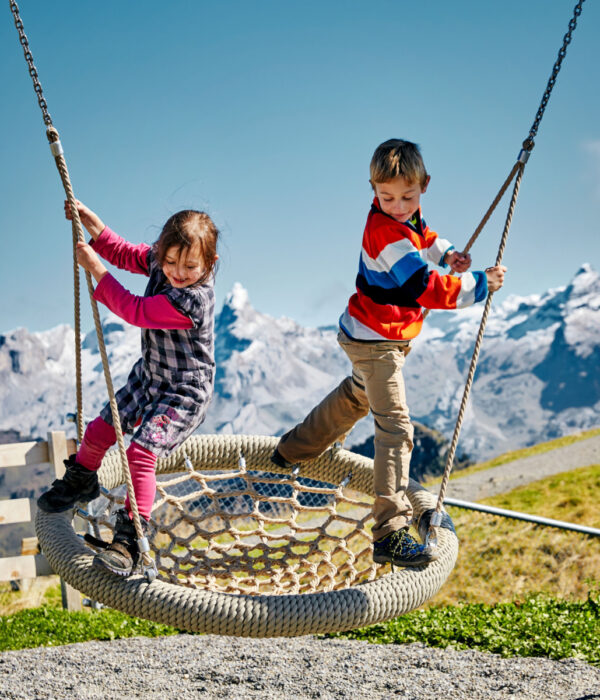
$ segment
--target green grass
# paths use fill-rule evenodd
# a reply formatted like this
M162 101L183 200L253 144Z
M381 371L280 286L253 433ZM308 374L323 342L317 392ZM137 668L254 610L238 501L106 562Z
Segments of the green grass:
M538 594L521 600L493 605L476 604L436 607L412 612L388 622L344 633L324 636L364 640L372 643L395 644L421 642L433 647L480 650L505 656L538 656L556 659L575 657L600 667L600 604L597 591L583 601L565 601ZM0 618L0 651L46 646L53 646L93 640L111 640L136 636L152 637L179 634L175 628L131 617L112 610L81 612L70 612L47 606L26 610Z
M107 610L79 612L71 612L45 605L38 608L22 610L14 614L0 617L0 651L13 650L43 646L57 646L93 640L111 640L137 636L156 637L177 634L178 630L168 626L132 617L113 610Z
M372 643L400 644L421 642L433 647L452 647L458 649L475 649L508 657L512 656L543 657L554 659L576 657L600 667L600 604L597 593L589 595L587 601L573 601L559 600L541 595L530 596L521 601L492 605L476 604L431 608L410 613L389 622L331 636L368 641Z
M559 599L586 599L590 581L600 581L600 538L457 508L448 508L456 529L460 543L457 563L445 584L430 603L434 605L485 602L489 604L506 602L515 597L542 592ZM600 464L548 477L483 501L496 507L538 515L569 522L600 528L600 512L596 500L600 492Z

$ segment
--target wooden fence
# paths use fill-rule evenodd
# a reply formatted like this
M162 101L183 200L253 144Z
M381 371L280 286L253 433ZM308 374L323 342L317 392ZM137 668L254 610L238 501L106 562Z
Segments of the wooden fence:
M48 435L48 440L44 442L25 442L0 445L0 469L17 469L28 465L37 466L48 471L49 480L62 477L65 471L63 460L76 451L75 440L67 440L65 433L61 431L50 431ZM20 555L0 558L0 581L28 580L41 576L53 575L53 571L46 559L39 551L37 538L29 537L22 540ZM2 526L15 523L28 523L34 520L37 506L35 500L26 498L0 500L0 537L2 537ZM81 596L77 591L61 580L63 607L70 610L81 610Z

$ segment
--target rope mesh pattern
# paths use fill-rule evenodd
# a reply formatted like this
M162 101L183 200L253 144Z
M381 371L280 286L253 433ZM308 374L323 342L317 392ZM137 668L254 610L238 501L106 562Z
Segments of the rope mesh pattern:
M36 513L36 529L41 546L55 572L92 599L132 615L151 619L189 631L255 637L291 636L344 630L389 619L420 606L437 592L453 568L459 548L455 533L441 527L438 540L439 559L427 566L390 572L390 566L380 567L372 564L369 525L373 481L372 461L342 449L327 452L319 458L302 465L302 474L269 472L271 454L278 439L259 436L194 436L167 458L158 460L159 494L152 517L153 531L151 541L160 569L159 579L149 583L143 575L122 579L92 567L93 553L72 530L70 513L58 514ZM105 489L123 488L118 451L108 453L98 474ZM435 497L411 480L408 492L416 517L435 508ZM96 532L110 525L104 513L93 520ZM118 495L109 500L113 509L123 498ZM248 465L238 463L242 452ZM187 456L191 465L182 472Z
M338 590L362 581L372 580L390 567L379 567L372 562L371 517L372 498L346 488L302 477L246 469L243 463L236 471L212 473L195 469L190 464L186 471L158 481L157 486L159 497L154 506L151 521L152 531L149 540L161 580L177 584L229 593L267 594L298 593ZM101 498L99 506L105 512L88 518L94 528L112 529L111 512L123 503L123 488L117 493Z

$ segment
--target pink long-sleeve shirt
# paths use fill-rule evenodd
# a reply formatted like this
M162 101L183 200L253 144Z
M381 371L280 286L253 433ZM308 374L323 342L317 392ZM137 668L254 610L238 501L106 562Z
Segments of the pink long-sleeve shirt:
M149 297L134 295L122 286L111 274L107 273L101 279L94 292L94 298L102 303L122 319L135 326L148 329L190 329L195 325L190 318L176 309L164 293ZM99 237L91 244L95 251L106 260L117 267L133 273L149 276L148 257L151 247L143 243L135 245L123 239L106 226Z

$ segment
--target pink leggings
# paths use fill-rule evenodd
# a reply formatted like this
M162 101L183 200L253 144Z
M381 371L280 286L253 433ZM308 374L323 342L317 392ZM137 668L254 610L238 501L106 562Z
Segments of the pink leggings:
M149 518L156 492L156 482L155 469L157 457L147 449L135 442L131 442L127 450L127 455L135 494L139 512L145 519ZM105 422L100 416L87 425L83 441L76 456L77 462L91 471L97 471L107 450L116 442L116 434L113 426ZM130 513L130 504L128 496L125 506Z

